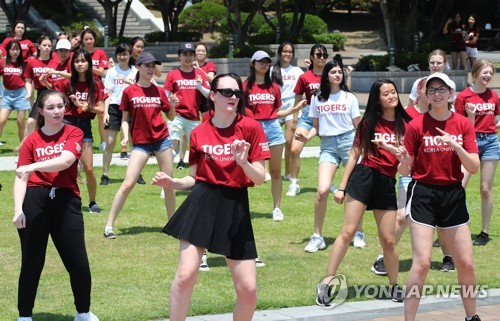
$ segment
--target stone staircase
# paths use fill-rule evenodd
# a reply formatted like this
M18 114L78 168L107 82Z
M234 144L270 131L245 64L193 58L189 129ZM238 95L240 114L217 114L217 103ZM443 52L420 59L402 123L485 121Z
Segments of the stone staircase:
M126 20L126 26L124 32L124 36L127 37L143 36L148 33L155 31L159 31L158 27L149 20L142 19L131 10L130 10ZM85 13L89 17L96 19L100 24L104 26L106 25L104 9L97 0L76 0L75 3L79 10ZM125 1L122 1L118 7L117 28L117 32L119 32L125 8ZM136 2L139 0L133 0Z

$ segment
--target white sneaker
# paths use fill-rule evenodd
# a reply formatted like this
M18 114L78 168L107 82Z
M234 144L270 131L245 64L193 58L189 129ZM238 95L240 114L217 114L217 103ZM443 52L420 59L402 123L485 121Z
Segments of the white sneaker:
M206 250L205 250L202 256L201 262L199 267L199 271L209 271L210 269L207 263L207 259Z
M32 317L20 317L16 320L19 321L32 321Z
M265 175L265 180L266 182L271 180L271 177L269 173L267 171Z
M353 241L353 244L355 248L365 248L366 246L365 237L363 232L361 231L356 231Z
M165 197L164 189L162 187L161 190L160 196L163 200Z
M290 184L288 192L285 194L288 196L295 196L299 194L300 192L300 186L297 184L292 184L294 183Z
M330 191L331 193L335 193L338 189L334 184L331 184Z
M101 142L99 146L99 150L102 151L104 151L106 147L106 142Z
M93 314L93 313L89 311L90 312L84 313L76 313L74 320L75 321L99 321L98 317Z
M324 240L323 236L316 236L314 233L310 238L310 240L308 244L304 249L306 252L313 253L318 252L316 251L321 250L325 249L326 245L324 241Z
M259 256L255 259L256 267L264 267L265 265L266 264L262 261L261 260Z
M284 219L284 215L280 209L278 208L274 208L273 213L273 220L276 221L283 221Z

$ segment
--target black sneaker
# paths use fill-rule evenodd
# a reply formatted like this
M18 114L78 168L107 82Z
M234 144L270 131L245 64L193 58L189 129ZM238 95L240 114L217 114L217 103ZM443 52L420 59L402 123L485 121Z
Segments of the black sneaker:
M387 272L384 261L384 259L383 257L376 260L371 268L371 271L377 275L387 275Z
M319 306L326 308L330 308L332 307L331 302L332 301L331 294L331 288L328 284L320 283L318 284L317 285L317 291L316 304Z
M476 314L476 315L473 316L470 321L481 321L480 317ZM467 318L465 318L465 321L467 321Z
M433 247L440 247L440 243L439 239L436 239L433 243Z
M137 184L145 185L146 183L143 178L142 175L143 174L141 174L138 179L137 182Z
M89 208L89 212L91 213L98 214L101 212L101 209L95 201L91 201L93 202L90 202L88 208Z
M175 168L181 170L185 168L185 164L181 159L178 163L177 167Z
M102 175L101 178L100 185L109 185L109 177L105 175Z
M488 243L490 239L489 238L489 234L481 231L480 234L477 235L473 243L473 245L479 246L483 246L487 244Z
M391 300L394 302L403 302L404 296L403 289L396 284L391 289Z
M442 272L454 272L455 270L455 268L453 260L451 256L444 256L443 259L443 263L441 269Z
M120 159L124 160L128 160L129 158L129 156L127 152L124 151L120 153Z

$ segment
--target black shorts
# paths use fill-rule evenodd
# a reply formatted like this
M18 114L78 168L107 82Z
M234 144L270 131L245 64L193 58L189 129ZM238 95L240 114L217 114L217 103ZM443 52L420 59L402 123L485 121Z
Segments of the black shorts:
M122 118L122 110L119 109L119 105L115 104L110 104L108 110L109 117L109 121L107 125L106 124L104 128L113 130L120 131Z
M382 174L376 170L361 164L357 164L350 176L346 191L351 197L361 202L367 206L367 210L397 210L397 202L395 186L396 182L396 179Z
M469 215L466 204L466 195L465 191L460 183L442 186L428 184L412 180L408 187L407 194L406 215L409 215L412 221L421 224L434 228L436 226L440 228L453 228L469 223Z
M256 259L257 253L253 231L251 223L247 188L234 188L201 182L197 182L186 199L176 211L163 230L167 234L179 239L185 240L194 245L206 249L210 252L223 255L230 259L237 260Z
M49 89L45 88L47 87L43 87L37 90L37 97L31 110L28 117L36 120L37 119L38 111L38 107L39 101L43 92Z
M451 46L450 51L453 52L465 52L466 50L465 46L459 44L453 43L451 43Z
M92 119L86 118L79 118L71 116L65 116L64 118L64 122L71 125L75 126L79 128L83 131L84 136L83 138L83 142L93 142L93 137L91 123Z

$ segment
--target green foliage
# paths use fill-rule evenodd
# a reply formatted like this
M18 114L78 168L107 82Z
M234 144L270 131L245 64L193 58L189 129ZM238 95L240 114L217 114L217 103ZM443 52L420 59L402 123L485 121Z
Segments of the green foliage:
M313 38L315 39L315 43L320 43L325 45L327 44L331 44L333 48L333 51L337 51L344 50L344 47L347 41L347 36L343 34L339 33L324 33L320 34L313 34Z
M280 31L280 39L296 39L295 43L315 43L316 41L313 35L316 34L320 34L328 32L327 25L320 17L310 14L306 14L303 28L298 35L292 35L290 29L293 18L293 13L285 13L283 16L283 27ZM265 23L260 26L257 34L249 38L249 42L259 44L274 43L276 38L275 34L275 30L273 30L269 24ZM276 26L277 24L277 18L273 17L270 21Z
M170 41L187 41L196 42L200 41L203 35L199 32L178 31L177 34L171 34ZM145 35L144 38L147 43L164 42L165 42L164 35L165 37L165 33L161 31L154 31L156 32L152 32Z
M252 56L255 51L261 50L265 51L272 57L276 54L267 48L263 48L258 46L250 45L245 45L240 46L234 48L233 55L234 58L248 58ZM227 39L218 42L218 44L209 49L209 57L228 57L229 47L229 43Z
M205 33L213 33L218 28L221 21L225 19L226 9L223 5L207 2L201 2L193 5L182 11L179 17L179 23L180 21L179 29L183 31L193 31Z
M419 64L420 70L427 70L427 60L428 52L423 52L416 54L410 52L405 53L395 53L395 65L403 70L407 70L407 67L412 64ZM358 65L364 65L369 66L375 71L387 71L386 67L390 66L389 65L389 60L388 55L370 55L361 57L358 61Z
M84 26L90 26L88 27L97 33L97 39L95 39L95 47L102 47L104 42L104 36L102 32L98 29L94 22L84 15L82 12L77 13L72 21L69 25L65 25L61 26L64 31L70 35L75 32L79 33L84 30Z
M258 14L256 15L255 15L249 27L248 32L249 35L255 34L258 32L262 25L267 24L262 16L263 15ZM227 35L229 31L228 23L226 17L224 17L224 18L220 23L220 27L216 30L222 34ZM249 13L245 12L241 12L240 17L241 15L241 23L244 24L249 15ZM231 14L231 16L234 20L234 14Z

